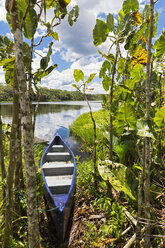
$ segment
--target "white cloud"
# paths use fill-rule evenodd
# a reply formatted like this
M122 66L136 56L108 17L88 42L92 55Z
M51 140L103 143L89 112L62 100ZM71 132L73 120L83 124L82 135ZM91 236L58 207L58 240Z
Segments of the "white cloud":
M5 4L5 0L0 0L0 13L1 13L0 17L0 21L2 21L6 22L6 13Z
M69 10L77 3L80 9L80 14L78 19L74 26L70 27L67 21L67 18L64 19L60 25L55 28L55 30L59 35L59 42L56 41L53 45L53 53L54 57L59 56L61 61L65 64L65 62L70 62L70 67L60 72L56 69L42 81L42 85L47 87L60 89L73 90L72 84L74 81L73 75L74 69L82 69L87 78L91 73L99 73L99 70L102 64L101 59L98 55L97 49L99 49L106 54L110 45L109 39L99 47L95 47L93 43L93 29L96 23L96 18L103 13L108 14L108 13L117 14L120 10L122 6L123 0L72 0L69 6ZM0 9L1 13L0 20L5 21L6 17L6 12L4 9L5 4L5 0L0 0ZM91 84L95 89L95 92L99 92L103 91L101 84L96 77ZM33 60L33 68L35 72L39 67L41 57L36 54ZM38 38L46 32L46 27L39 25L39 28L35 35L36 40ZM36 52L43 56L47 56L46 55L48 44L44 43L45 48L37 48ZM47 14L47 21L50 21L54 14L52 10ZM140 6L144 6L144 4L149 2L149 0L139 0ZM125 51L122 45L121 50L125 57ZM115 46L111 52L114 53L115 51ZM0 76L3 74L0 68ZM51 60L49 64L53 63Z

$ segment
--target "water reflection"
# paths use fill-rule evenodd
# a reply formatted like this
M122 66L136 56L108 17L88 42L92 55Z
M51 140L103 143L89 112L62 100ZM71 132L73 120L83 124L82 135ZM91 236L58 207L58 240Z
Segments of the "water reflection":
M69 132L68 128L77 117L82 114L89 111L88 107L86 102L80 102L77 101L73 102L61 102L45 103L41 103L39 106L37 115L36 120L35 132L35 136L39 138L44 140L49 141L53 138L55 133L57 132L66 140L70 143L72 139L68 138L69 136ZM3 122L7 123L11 123L12 111L12 105L10 104L2 104L2 118ZM92 110L95 111L101 109L101 102L91 102Z

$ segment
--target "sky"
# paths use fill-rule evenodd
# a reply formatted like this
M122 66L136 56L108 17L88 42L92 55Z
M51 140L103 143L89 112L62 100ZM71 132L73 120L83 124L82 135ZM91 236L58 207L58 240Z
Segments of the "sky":
M123 1L124 0L72 0L68 8L70 9L77 4L80 10L78 20L71 28L66 17L62 22L55 30L59 36L59 41L54 41L53 47L53 52L50 64L57 63L59 67L41 81L41 86L45 87L66 90L74 90L72 84L75 83L73 75L74 69L81 69L87 78L92 73L97 73L90 86L94 89L93 93L104 93L101 82L98 76L103 61L102 57L98 53L98 49L106 53L110 44L108 40L99 47L95 47L93 43L93 29L96 23L96 18L104 19L108 13L116 15L121 10ZM12 36L8 25L6 19L5 0L0 0L0 35L5 35L12 40ZM157 37L159 37L161 33L165 28L164 20L165 12L165 0L160 0L156 3L155 8L159 13L158 30ZM36 52L42 56L46 56L49 44L52 39L46 38L40 47L37 47ZM41 57L35 53L33 60L33 70L36 71L39 67ZM38 41L40 35L46 33L43 27L40 26L35 36L35 41ZM3 83L5 82L3 69L0 66L0 82ZM149 0L139 0L141 10ZM53 12L50 11L47 16L48 20L53 17ZM123 54L125 54L124 48L122 50Z

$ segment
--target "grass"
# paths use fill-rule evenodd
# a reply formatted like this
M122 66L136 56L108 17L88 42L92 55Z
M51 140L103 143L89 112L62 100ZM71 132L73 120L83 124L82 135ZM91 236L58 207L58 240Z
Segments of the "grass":
M72 133L74 133L74 135L85 143L90 146L93 145L93 124L89 113L84 113L86 114L83 114L76 119L70 127L71 134ZM98 127L103 126L103 125L108 127L109 123L109 115L108 111L104 110L100 110L98 111L93 113L93 116L95 120L97 126L97 140L98 139L100 138L101 134L102 133L100 128L98 128Z

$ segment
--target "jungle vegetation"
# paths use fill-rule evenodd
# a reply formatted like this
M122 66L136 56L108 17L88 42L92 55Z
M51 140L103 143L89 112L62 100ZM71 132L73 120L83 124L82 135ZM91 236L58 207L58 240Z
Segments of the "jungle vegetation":
M69 91L63 90L51 89L44 87L38 87L38 93L34 92L33 91L32 97L32 101L38 101L38 99L42 102L64 101L80 101L84 100L84 99L83 95L79 92L75 91ZM4 85L0 84L0 102L11 102L13 99L13 93L12 86L8 85ZM96 94L88 94L87 97L90 100L102 100L102 95Z
M86 81L83 71L75 69L74 74L75 82L74 86L88 103L90 113L80 117L73 125L72 130L84 143L84 148L88 150L93 156L81 163L78 157L77 188L73 226L76 231L72 233L71 247L132 247L164 247L165 233L164 210L165 180L165 128L165 69L164 65L165 47L165 31L161 33L160 37L156 39L157 29L158 13L154 11L154 7L158 0L150 0L150 5L146 5L143 10L139 10L139 0L124 0L120 11L116 17L109 13L105 20L97 19L93 32L93 45L98 46L109 40L109 48L107 53L98 51L103 60L99 75L104 89L108 94L104 96L103 110L97 113L93 113L85 91L90 88L90 82L95 78L95 73L91 73ZM1 167L0 244L3 248L23 247L38 248L43 246L50 247L50 241L44 242L40 238L43 230L41 224L44 219L44 214L39 213L39 206L45 209L42 192L43 185L37 164L43 148L34 145L34 135L35 117L37 109L33 112L32 104L33 96L33 88L38 93L38 85L44 77L57 68L56 64L48 66L52 52L52 41L48 46L47 56L41 58L39 69L34 72L32 68L33 53L44 37L35 45L34 36L39 22L47 27L47 35L58 41L58 35L54 30L66 16L71 27L77 19L80 10L76 5L69 13L66 9L71 0L58 0L54 1L44 0L6 0L7 19L14 37L14 42L4 36L0 36L0 64L5 72L6 83L12 86L13 95L13 112L12 125L5 127L0 117L0 163ZM55 16L51 22L46 22L46 13L51 7L54 11ZM24 43L23 38L29 39L30 44ZM116 49L112 55L112 47Z

